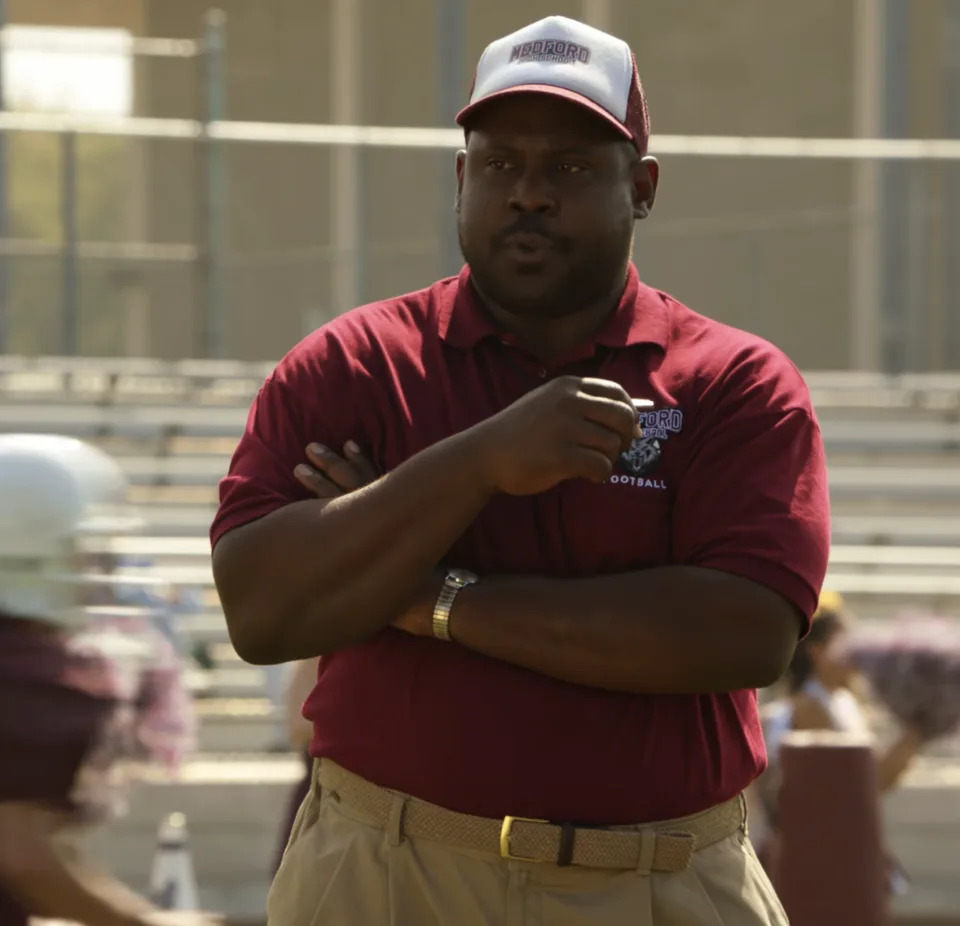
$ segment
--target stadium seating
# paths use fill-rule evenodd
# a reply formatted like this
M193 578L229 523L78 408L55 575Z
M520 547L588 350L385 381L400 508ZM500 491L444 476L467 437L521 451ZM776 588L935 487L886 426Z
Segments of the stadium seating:
M151 561L150 567L125 570L129 581L178 581L203 589L204 609L183 622L195 639L225 644L226 636L212 586L206 533L216 505L216 486L244 424L249 405L273 365L265 363L0 356L0 429L7 431L58 432L95 441L115 455L130 479L132 498L147 521L143 536L123 541L125 558ZM834 546L828 582L868 612L888 614L912 604L960 613L960 374L911 374L899 376L849 371L816 371L806 374L828 448L834 527Z
M272 366L265 363L0 356L0 429L65 433L96 441L117 457L131 481L131 497L148 522L144 537L130 541L129 557L153 559L155 572L176 566L177 578L210 587L209 561L204 537L215 508L217 484L244 423L250 403ZM958 559L950 549L960 535L960 373L890 375L846 371L817 371L807 374L828 449L834 521L834 546L830 585L856 598L886 600L897 608L911 601L954 608L960 599ZM209 627L209 613L196 624Z
M143 534L112 541L107 547L123 559L122 581L160 586L177 582L196 591L197 607L179 620L193 643L206 645L214 663L206 699L198 701L201 751L178 784L160 778L144 787L130 814L99 835L96 848L134 885L148 868L157 817L175 808L204 823L194 831L194 848L204 904L243 919L262 909L278 810L300 770L294 757L266 755L275 734L259 668L240 663L230 644L212 580L207 532L216 504L216 485L243 428L249 405L273 365L218 361L0 357L0 431L58 432L93 440L116 456L131 480L130 496L146 519ZM872 373L816 371L807 375L828 448L833 514L833 546L828 585L845 594L859 613L886 617L910 606L960 614L960 374L886 376ZM937 909L955 897L956 814L944 816L943 807L957 807L955 745L945 744L921 766L886 808L892 847L920 881L903 910Z

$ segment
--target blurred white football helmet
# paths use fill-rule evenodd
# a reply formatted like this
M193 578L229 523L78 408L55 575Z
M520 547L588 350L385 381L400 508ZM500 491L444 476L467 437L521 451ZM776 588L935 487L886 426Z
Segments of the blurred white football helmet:
M72 438L54 435L0 434L0 613L71 626L81 620L83 555L83 540L95 536L108 536L135 530L138 524L126 500L127 483L121 468L111 457L91 445Z

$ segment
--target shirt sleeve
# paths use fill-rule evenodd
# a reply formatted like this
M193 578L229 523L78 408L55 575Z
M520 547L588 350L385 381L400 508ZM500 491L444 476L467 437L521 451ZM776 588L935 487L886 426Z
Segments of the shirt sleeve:
M220 481L218 510L211 527L211 542L214 546L225 533L262 517L287 504L310 497L293 475L294 467L306 460L306 446L315 440L338 450L350 436L345 408L349 403L350 393L338 352L330 348L331 341L320 332L294 349L265 381L251 407L244 432L233 455L227 475Z
M692 459L680 483L675 501L673 549L675 562L716 569L749 578L778 592L810 619L816 607L828 564L830 533L829 492L823 441L807 389L798 371L773 347L754 351L707 388L699 410L691 448Z

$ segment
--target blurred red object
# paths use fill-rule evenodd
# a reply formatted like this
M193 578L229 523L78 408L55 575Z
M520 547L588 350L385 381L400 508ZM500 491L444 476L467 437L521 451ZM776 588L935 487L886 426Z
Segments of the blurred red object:
M834 731L791 732L784 737L781 754L782 782L780 794L780 840L774 880L792 926L884 926L890 922L887 904L887 879L873 746L866 738Z

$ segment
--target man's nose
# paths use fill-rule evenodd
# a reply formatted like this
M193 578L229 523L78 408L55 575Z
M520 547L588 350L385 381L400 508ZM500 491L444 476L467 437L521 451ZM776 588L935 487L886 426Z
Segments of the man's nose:
M510 207L518 212L533 213L546 213L555 211L557 204L555 192L552 185L540 170L528 168L518 177L510 196Z

